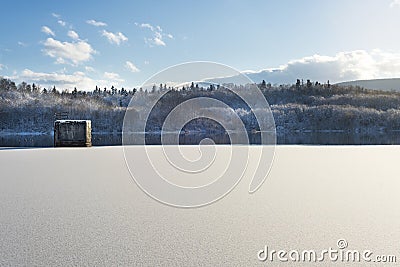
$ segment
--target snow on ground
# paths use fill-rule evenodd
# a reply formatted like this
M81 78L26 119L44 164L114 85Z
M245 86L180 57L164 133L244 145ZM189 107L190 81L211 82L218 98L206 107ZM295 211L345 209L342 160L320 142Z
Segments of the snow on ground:
M400 262L400 194L399 163L400 146L277 146L275 160L270 174L263 186L254 195L247 192L251 177L248 172L231 194L212 205L196 209L180 209L160 204L144 194L132 180L126 167L121 147L18 149L0 148L0 266L18 265L31 266L110 265L137 266L192 266L197 265L220 266L245 266L262 265L257 258L257 252L266 245L271 249L299 250L336 248L337 239L345 238L349 249L370 250L377 254L396 255ZM274 261L263 265L303 266L307 264L282 263ZM327 260L315 266L331 266L332 262ZM384 264L368 263L367 266L387 266ZM252 153L256 154L257 146L251 146ZM366 266L362 261L355 266ZM227 149L223 145L217 149ZM154 146L149 149L160 149Z

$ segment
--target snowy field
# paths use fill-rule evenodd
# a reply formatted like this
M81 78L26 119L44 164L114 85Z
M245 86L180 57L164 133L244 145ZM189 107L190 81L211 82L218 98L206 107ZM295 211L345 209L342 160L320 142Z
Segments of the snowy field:
M272 250L313 250L320 251L331 247L337 249L337 239L345 239L352 250L370 250L376 255L395 255L400 263L400 167L399 162L400 146L277 146L274 164L265 183L255 194L248 194L247 190L251 179L248 172L232 193L212 205L195 209L179 209L160 204L141 191L131 178L125 164L121 147L17 149L0 148L0 266L134 266L302 266L310 264L287 262L260 262L257 258L258 251L266 245ZM353 266L396 266L395 263L371 263L359 262ZM314 266L345 266L343 262L333 263L327 260Z

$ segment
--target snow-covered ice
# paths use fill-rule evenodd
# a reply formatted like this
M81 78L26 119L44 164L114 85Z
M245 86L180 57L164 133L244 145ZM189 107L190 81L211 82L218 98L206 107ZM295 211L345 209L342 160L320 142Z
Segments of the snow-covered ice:
M247 172L238 186L226 197L210 206L194 209L180 209L160 204L142 192L130 177L125 164L121 147L18 149L0 148L0 266L18 265L31 266L112 265L135 266L192 266L197 265L220 266L247 266L260 265L256 253L266 245L276 249L323 249L336 246L336 240L346 238L350 249L368 249L377 254L395 254L400 261L400 183L399 146L277 146L275 160L269 176L261 188L254 194L248 194L248 186L252 176ZM300 266L305 263L267 263L269 265ZM327 261L315 266L331 266L331 262ZM252 153L257 153L258 146L251 146ZM148 149L159 149L156 145ZM227 149L222 145L217 149ZM364 262L356 266L365 266Z

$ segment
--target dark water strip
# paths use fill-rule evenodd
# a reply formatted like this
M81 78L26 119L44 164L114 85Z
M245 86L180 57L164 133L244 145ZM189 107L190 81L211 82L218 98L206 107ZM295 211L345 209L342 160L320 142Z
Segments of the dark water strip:
M314 145L400 145L400 132L395 131L391 132L363 133L359 133L339 131L320 131L318 132L310 131L301 132L277 133L277 144L291 144ZM0 147L53 147L53 134L41 134L35 133L31 134L27 133L21 134L0 134ZM198 144L202 139L207 138L213 139L216 144L230 144L229 134L223 133L214 133L210 134L204 133L179 134L179 143L185 145L191 145ZM93 146L113 146L122 144L122 137L121 133L92 133L92 142ZM146 144L153 145L160 145L160 133L149 134L146 134ZM260 144L260 133L249 134L249 140L250 144ZM137 144L141 144L139 141Z

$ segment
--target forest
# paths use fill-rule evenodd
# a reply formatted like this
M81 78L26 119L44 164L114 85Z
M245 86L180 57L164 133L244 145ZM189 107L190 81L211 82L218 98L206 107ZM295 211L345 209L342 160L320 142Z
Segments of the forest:
M126 109L132 97L136 98L135 103L146 105L148 98L155 97L162 93L169 92L162 97L162 105L153 113L152 120L148 122L146 130L151 131L160 131L161 122L174 106L188 99L201 96L218 99L226 103L237 112L248 130L257 129L257 123L251 112L234 93L222 86L213 86L204 87L193 83L187 87L173 88L162 85L153 85L150 90L140 88L136 89L112 88L101 89L97 87L92 91L82 91L75 88L71 91L65 90L61 91L54 87L50 89L42 88L38 85L24 83L18 84L6 78L0 78L0 134L21 133L34 133L51 134L53 130L53 125L56 113L66 113L69 119L92 119L92 129L94 133L121 133L123 120ZM258 86L270 105L274 118L278 135L294 132L313 131L343 131L355 133L363 133L396 131L400 130L400 93L388 91L369 90L359 87L324 84L308 81L305 85L298 82L285 85L272 85L263 81ZM190 126L196 129L205 129L214 127L205 121L200 120ZM255 89L246 85L229 85L250 94ZM142 107L132 107L138 110Z

